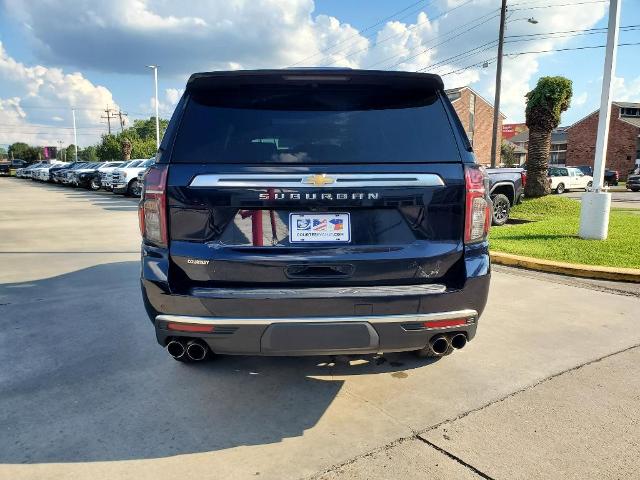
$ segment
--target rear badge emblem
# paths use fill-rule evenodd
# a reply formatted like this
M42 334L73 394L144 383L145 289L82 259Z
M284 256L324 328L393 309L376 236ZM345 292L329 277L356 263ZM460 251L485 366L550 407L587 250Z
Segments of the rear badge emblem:
M210 261L209 260L193 259L187 259L187 263L189 264L202 265L208 265Z
M302 183L317 186L322 186L335 183L335 178L327 176L326 174L317 174L306 177L302 180Z

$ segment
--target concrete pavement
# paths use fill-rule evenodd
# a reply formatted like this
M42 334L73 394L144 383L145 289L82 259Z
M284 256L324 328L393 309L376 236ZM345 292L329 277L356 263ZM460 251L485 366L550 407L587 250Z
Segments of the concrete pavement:
M8 368L0 370L0 477L13 479L58 478L172 478L185 475L209 478L400 478L412 476L434 478L560 478L558 472L585 478L615 473L619 477L632 477L640 465L638 454L622 462L614 450L634 452L634 431L623 427L638 424L637 375L630 371L640 344L637 293L585 283L573 284L502 268L495 271L489 303L475 340L465 349L438 361L419 360L407 354L329 358L222 357L204 365L184 365L174 361L157 345L138 293L138 238L134 200L0 178L0 362ZM588 448L566 448L565 438L572 444L589 435ZM598 440L608 420L613 432ZM499 446L503 446L509 459L501 458ZM594 416L598 403L607 406Z

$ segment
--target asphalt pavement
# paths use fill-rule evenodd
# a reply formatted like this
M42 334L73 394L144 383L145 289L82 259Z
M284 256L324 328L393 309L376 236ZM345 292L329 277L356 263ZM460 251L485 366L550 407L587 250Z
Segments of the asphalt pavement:
M537 275L502 267L494 270L489 302L476 337L465 349L438 361L417 359L409 354L388 354L376 356L283 358L222 356L206 364L186 365L173 361L157 344L140 298L136 201L102 192L96 193L0 177L0 363L0 479L150 479L183 477L239 479L534 478L635 478L640 464L640 362L639 292L611 282L593 283L551 275Z
M611 187L610 192L612 197L611 204L611 208L616 208L634 210L640 210L640 192L633 192L622 187ZM580 200L585 191L575 190L561 194L564 196L578 200Z

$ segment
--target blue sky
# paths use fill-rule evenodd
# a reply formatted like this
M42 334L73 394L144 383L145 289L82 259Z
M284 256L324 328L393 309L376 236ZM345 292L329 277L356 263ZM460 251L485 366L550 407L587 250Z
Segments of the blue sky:
M160 107L162 116L170 115L190 72L217 69L282 67L294 64L384 68L433 71L442 75L446 86L470 85L489 100L494 96L495 58L499 0L427 0L421 1L345 0L221 0L170 2L162 0L113 0L106 2L87 0L30 1L0 0L0 145L19 140L42 144L71 143L71 107L76 108L80 146L95 143L107 127L101 112L108 105L128 113L130 119L146 117L153 112L151 71L144 66L152 62L160 65ZM607 27L608 2L594 0L509 0L506 53L501 108L511 122L523 121L524 95L542 75L564 75L574 81L574 101L561 122L569 125L598 107L604 55L604 49L514 55L519 52L602 45L607 41L604 30L578 36L571 34L541 35L553 32ZM619 48L615 99L640 102L640 45ZM640 1L623 0L621 26L640 25ZM621 32L620 42L640 43L640 29ZM525 20L532 17L539 22L534 25Z

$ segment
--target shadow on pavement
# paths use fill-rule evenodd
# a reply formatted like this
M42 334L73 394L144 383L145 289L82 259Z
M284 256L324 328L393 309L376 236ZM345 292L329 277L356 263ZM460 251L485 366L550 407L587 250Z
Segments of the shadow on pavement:
M186 365L173 360L157 345L152 327L142 306L138 284L139 262L122 262L96 266L40 281L0 285L0 382L0 463L84 462L153 458L223 449L244 445L266 444L301 435L316 424L338 394L344 382L331 376L390 373L421 367L431 363L408 354L398 354L385 357L302 357L296 358L220 356L210 363Z

